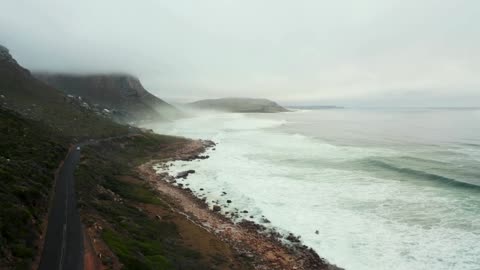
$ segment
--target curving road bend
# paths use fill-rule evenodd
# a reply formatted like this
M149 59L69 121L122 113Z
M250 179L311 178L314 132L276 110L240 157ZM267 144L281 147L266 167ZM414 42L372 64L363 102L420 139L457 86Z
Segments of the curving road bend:
M83 270L83 231L79 213L76 204L74 175L75 169L80 159L80 150L77 150L78 145L75 145L69 152L64 162L59 171L54 192L54 198L49 212L47 232L38 270Z

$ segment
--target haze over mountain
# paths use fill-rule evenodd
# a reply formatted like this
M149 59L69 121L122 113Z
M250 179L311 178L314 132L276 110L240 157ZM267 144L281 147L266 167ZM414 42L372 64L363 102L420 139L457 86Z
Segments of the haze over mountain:
M145 90L138 78L128 74L103 74L83 75L48 73L36 73L35 77L56 88L63 91L68 94L81 97L93 104L97 104L109 110L116 110L115 119L121 122L135 121L170 120L178 117L182 114L174 107Z
M0 45L0 89L1 105L5 108L17 112L26 118L43 121L49 126L59 130L61 134L68 136L82 137L85 136L103 136L110 135L125 129L109 120L108 117L101 115L101 112L96 112L87 106L87 104L67 97L64 93L44 83L32 76L30 71L20 66L10 53L8 49Z
M325 1L225 1L213 0L147 1L137 2L108 0L99 2L90 0L74 5L66 1L38 1L29 0L3 2L0 20L0 35L4 44L9 47L23 64L33 70L78 73L101 73L122 72L135 74L152 93L170 101L185 102L214 97L242 96L273 99L283 104L311 105L320 104L378 106L477 106L480 99L480 41L479 16L480 2L467 0L451 1L382 1L378 0L329 2Z

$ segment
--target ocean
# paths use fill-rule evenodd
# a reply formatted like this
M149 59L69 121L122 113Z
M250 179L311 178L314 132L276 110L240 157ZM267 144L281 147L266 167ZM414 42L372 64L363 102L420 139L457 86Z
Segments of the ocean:
M292 232L330 262L347 269L480 269L480 109L332 109L328 110L300 110L288 113L264 114L204 113L174 122L149 125L158 133L212 140L219 144L208 152L209 159L190 162L178 161L173 163L173 173L189 169L197 171L184 181L199 197L208 197L208 202L217 201L223 206L223 211L248 210L240 217L259 222L263 216L272 222L268 224L283 232Z

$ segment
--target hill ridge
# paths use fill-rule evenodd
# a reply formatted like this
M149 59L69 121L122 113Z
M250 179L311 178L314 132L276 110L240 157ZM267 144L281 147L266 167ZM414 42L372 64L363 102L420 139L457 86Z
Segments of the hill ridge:
M275 102L268 99L262 98L251 98L231 97L226 98L206 99L193 102L187 104L188 106L199 109L205 109L225 111L229 112L250 113L267 113L288 112L288 110L283 107L279 105Z

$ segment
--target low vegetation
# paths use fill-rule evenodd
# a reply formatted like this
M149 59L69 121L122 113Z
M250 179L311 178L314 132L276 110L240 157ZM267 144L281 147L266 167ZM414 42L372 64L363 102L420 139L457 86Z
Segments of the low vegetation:
M149 134L125 138L121 138L95 145L91 145L83 148L81 161L76 173L77 190L82 217L87 227L102 227L97 230L98 235L106 244L116 258L106 255L102 256L103 264L112 266L114 261L117 257L125 269L219 269L214 265L224 263L216 257L204 258L200 251L187 245L175 221L174 214L170 209L168 199L155 191L136 174L135 167L143 162L153 158L161 159L167 157L186 140L181 138ZM160 218L146 209L156 209L165 214Z
M42 220L47 211L56 168L67 152L67 141L56 135L55 131L36 121L25 119L13 112L0 108L0 237L0 269L28 269L38 249L36 242L41 232L41 226Z

